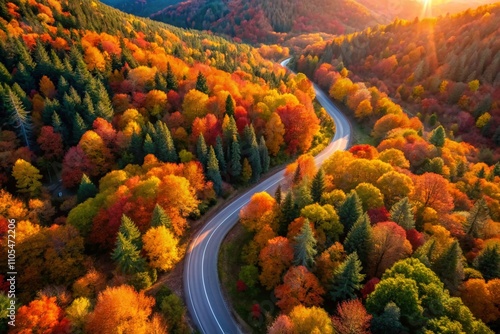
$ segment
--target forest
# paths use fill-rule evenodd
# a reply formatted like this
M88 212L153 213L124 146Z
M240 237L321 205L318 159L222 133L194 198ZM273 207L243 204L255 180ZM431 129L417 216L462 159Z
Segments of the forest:
M201 331L188 311L183 282L184 261L195 236L210 218L284 168L284 178L274 193L256 192L240 210L236 227L221 246L221 254L229 251L231 261L222 286L234 313L248 332L278 334L343 333L497 333L500 325L500 3L433 18L389 20L371 0L313 1L180 1L152 16L172 25L124 13L94 0L9 0L0 2L0 207L0 333L91 333L184 334ZM354 135L348 150L335 152L319 167L314 157L330 143L337 127L318 102L314 81L349 118ZM288 56L297 75L277 64ZM159 8L159 1L135 1L136 12L149 3ZM15 326L9 325L9 309L15 303ZM10 273L15 269L15 299ZM252 46L241 42L268 43Z
M304 72L330 94L331 98L343 105L351 120L369 131L370 143L356 143L347 151L337 151L318 169L311 154L302 155L285 169L285 181L273 195L258 192L240 212L240 224L245 242L237 262L238 272L233 290L241 305L245 302L250 324L255 332L282 333L494 333L500 330L500 187L500 164L498 160L498 80L497 76L499 5L490 5L452 16L412 21L397 20L391 24L313 44L293 60L298 71ZM460 123L465 117L469 119L467 125Z
M4 121L0 133L0 231L2 260L13 247L7 240L10 221L16 222L17 318L11 333L39 333L110 333L118 327L129 333L187 333L186 310L178 292L157 283L183 259L187 242L200 217L220 199L255 182L271 168L311 149L320 149L331 137L333 124L313 102L315 92L305 75L291 75L278 65L263 58L257 49L207 34L184 30L125 14L93 1L18 1L0 2L0 116ZM7 276L1 275L0 303L4 311L9 304ZM8 313L2 311L0 332L7 329ZM293 120L297 117L310 126L304 132ZM2 273L8 273L6 260L1 262Z

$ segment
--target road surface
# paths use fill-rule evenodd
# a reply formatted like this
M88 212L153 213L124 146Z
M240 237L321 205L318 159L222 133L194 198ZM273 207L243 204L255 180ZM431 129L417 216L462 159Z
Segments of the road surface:
M248 203L253 194L265 191L273 194L277 187L284 179L284 170L281 170L253 187L235 199L209 221L205 225L195 236L188 250L185 263L183 280L188 309L199 330L203 333L212 334L218 333L231 334L242 333L236 321L229 311L222 294L217 267L219 249L224 238L237 222L240 210ZM338 150L345 150L349 145L351 130L349 122L321 89L314 84L317 100L334 120L336 127L336 133L331 143L315 158L318 166L333 153ZM286 67L291 59L287 59L280 64Z

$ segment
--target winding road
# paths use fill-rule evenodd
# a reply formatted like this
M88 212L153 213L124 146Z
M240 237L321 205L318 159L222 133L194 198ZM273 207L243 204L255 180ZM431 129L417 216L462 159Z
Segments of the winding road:
M217 333L232 334L241 333L241 329L232 315L223 297L220 284L217 265L219 249L224 238L237 222L241 208L246 205L255 193L266 191L272 194L284 178L284 168L253 187L235 199L209 221L202 228L195 236L187 252L183 276L185 295L189 311L198 328L202 333L213 334ZM351 133L351 128L347 119L320 88L314 85L317 100L334 120L336 127L336 133L331 143L315 158L317 165L321 165L333 152L348 149ZM281 65L287 68L290 58L283 61Z

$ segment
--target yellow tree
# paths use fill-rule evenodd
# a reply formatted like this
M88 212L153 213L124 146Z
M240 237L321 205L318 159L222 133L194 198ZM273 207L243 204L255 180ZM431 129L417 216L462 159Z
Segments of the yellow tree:
M355 111L355 116L358 120L362 120L371 116L373 112L373 108L369 99L365 99L359 104Z
M42 185L40 181L42 177L39 170L28 162L22 159L18 159L14 165L12 174L16 181L16 186L19 192L28 194L31 196L35 196L39 194Z
M191 125L195 118L203 118L208 112L207 108L207 104L209 99L208 95L201 92L195 89L192 89L185 95L182 106L183 112L186 122L187 127Z
M329 334L333 334L334 332L331 319L327 312L323 309L319 307L314 306L309 308L302 305L297 305L299 306L294 307L289 316L291 321L293 325L294 333Z
M158 226L160 227L151 228L143 235L143 250L145 251L151 267L165 271L173 268L180 258L178 251L178 241L170 231L164 226Z
M276 113L272 113L270 118L266 125L265 131L266 145L269 151L272 156L276 156L284 142L285 127L284 126L279 115Z

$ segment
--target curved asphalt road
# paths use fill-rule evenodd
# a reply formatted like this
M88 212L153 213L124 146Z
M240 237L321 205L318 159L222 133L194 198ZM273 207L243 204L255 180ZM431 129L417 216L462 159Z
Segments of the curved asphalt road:
M203 333L211 334L220 333L231 334L242 333L229 310L222 295L218 273L217 265L219 249L222 242L226 235L233 227L237 223L240 209L248 203L253 194L265 191L273 194L278 185L284 180L283 169L258 184L235 199L221 211L214 216L195 236L187 252L183 277L185 294L189 311L199 329ZM349 144L351 132L349 122L321 89L314 84L317 99L336 123L336 133L331 143L315 158L318 166L333 153L338 150L345 150ZM289 64L290 58L280 64L285 67Z

